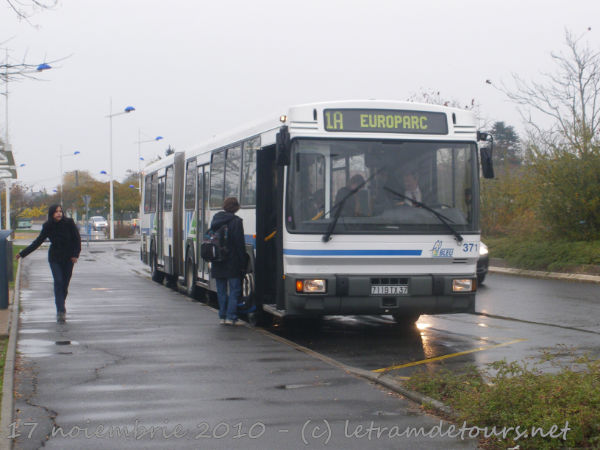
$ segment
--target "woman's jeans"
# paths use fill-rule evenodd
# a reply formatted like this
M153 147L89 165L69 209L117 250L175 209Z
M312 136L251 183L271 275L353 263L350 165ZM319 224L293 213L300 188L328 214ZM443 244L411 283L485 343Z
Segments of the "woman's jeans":
M65 305L65 301L68 293L68 289L73 269L74 263L70 260L63 262L50 261L49 263L54 280L54 291L57 313L66 313Z
M234 321L237 319L237 306L241 291L241 278L216 278L217 289L217 293L219 305L219 319L226 319ZM229 294L227 294L227 285L229 285Z

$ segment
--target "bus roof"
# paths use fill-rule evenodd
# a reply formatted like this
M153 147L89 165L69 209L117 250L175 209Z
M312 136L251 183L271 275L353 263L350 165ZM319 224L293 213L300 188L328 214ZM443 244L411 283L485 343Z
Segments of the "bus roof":
M167 166L172 165L176 154L183 152L175 152L175 153L157 160L150 163L146 166L141 169L143 175L144 174L149 173Z
M461 136L463 138L468 137L474 139L477 125L475 115L470 111L458 108L432 104L392 100L341 100L337 101L308 103L292 106L278 115L275 114L266 119L247 124L226 133L216 135L186 152L186 159L198 155L239 142L257 135L263 136L262 146L274 144L277 131L283 125L288 125L292 136L306 135L326 137L333 137L331 133L324 128L324 110L403 110L401 111L443 113L447 115L449 128L444 138ZM367 134L354 132L353 136L373 138L377 137L371 132ZM377 135L386 138L392 138L391 133Z

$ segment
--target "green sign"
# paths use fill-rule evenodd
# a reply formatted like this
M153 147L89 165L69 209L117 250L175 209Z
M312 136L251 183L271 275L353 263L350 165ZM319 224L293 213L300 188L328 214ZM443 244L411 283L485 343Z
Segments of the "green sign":
M435 112L400 110L358 109L324 109L325 130L331 132L366 132L389 133L448 135L448 127L445 113Z

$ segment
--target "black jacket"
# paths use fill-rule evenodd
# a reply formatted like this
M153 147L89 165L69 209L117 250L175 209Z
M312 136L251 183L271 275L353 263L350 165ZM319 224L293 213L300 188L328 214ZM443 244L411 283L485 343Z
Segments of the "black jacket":
M51 262L65 262L74 257L78 258L81 250L81 239L77 227L72 218L63 218L58 222L45 222L39 235L30 245L19 253L21 257L25 257L36 249L48 238L51 244L48 254L48 260Z
M228 224L228 234L227 245L229 257L227 260L220 262L212 262L211 271L211 277L216 278L237 278L242 277L246 267L246 261L245 240L243 226L243 220L234 214L220 210L213 218L210 229L215 231L225 224Z

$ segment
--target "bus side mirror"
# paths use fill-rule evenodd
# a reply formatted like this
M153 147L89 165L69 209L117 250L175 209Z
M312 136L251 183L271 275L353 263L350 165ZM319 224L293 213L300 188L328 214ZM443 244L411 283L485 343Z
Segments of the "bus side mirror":
M282 126L280 130L276 136L276 160L278 166L288 166L290 163L290 154L291 150L290 135L287 126Z
M492 147L483 147L480 149L481 165L483 177L489 179L494 178L494 173L492 157Z
M477 141L489 142L489 145L484 146L480 147L480 158L483 177L489 179L494 178L493 159L493 136L490 134L477 131Z

